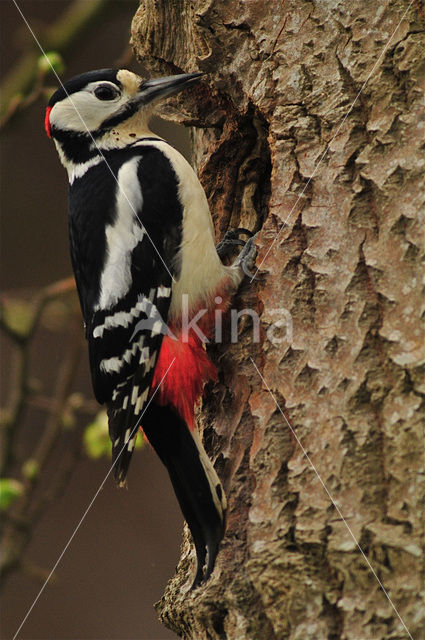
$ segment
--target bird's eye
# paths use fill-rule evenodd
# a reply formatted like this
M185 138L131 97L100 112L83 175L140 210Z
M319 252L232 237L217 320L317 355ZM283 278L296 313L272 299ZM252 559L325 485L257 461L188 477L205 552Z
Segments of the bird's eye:
M110 85L99 85L94 91L94 95L100 100L113 100L119 95L119 91Z

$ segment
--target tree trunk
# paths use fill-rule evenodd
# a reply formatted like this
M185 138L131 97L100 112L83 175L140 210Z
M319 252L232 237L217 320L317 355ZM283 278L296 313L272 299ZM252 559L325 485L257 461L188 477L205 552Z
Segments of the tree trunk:
M157 609L164 624L185 639L244 640L343 638L353 640L421 637L421 483L422 457L421 412L425 388L419 366L424 359L419 261L423 252L420 219L423 122L421 118L423 39L423 9L418 1L397 0L373 2L228 0L143 0L132 24L132 42L139 58L153 75L202 70L209 76L164 114L197 127L193 132L195 163L210 204L219 240L227 228L241 226L260 231L257 242L259 273L251 284L247 278L233 306L257 311L262 325L258 341L248 316L240 321L238 343L217 344L210 351L220 370L219 384L209 388L200 419L207 449L215 461L229 500L227 531L212 580L193 592L188 592L193 576L194 550L186 533L178 569Z

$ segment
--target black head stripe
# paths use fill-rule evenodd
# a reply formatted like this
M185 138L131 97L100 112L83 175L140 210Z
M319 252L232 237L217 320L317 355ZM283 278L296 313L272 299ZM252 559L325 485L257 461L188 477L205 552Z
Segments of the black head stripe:
M101 137L105 132L105 130L115 127L129 118L137 112L139 107L136 102L130 101L125 104L122 107L119 111L115 113L112 117L108 118L102 122L97 132L93 132L93 137Z
M58 102L82 89L89 83L104 80L113 82L119 86L122 84L117 79L118 69L102 69L88 72L73 77L62 86L53 94L48 103L48 107L53 107Z

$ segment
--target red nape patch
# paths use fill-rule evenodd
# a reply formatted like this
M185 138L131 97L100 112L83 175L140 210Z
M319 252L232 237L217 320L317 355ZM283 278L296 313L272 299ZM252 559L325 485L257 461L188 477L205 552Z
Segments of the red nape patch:
M174 406L190 428L194 429L194 408L202 393L204 384L210 379L217 380L217 370L214 364L210 362L201 340L195 333L191 332L187 341L183 342L180 335L176 341L167 335L163 339L161 349L157 362L151 388L152 392L160 385L155 395L154 402L163 405L170 404ZM170 366L175 357L174 363Z
M47 135L50 139L52 137L51 132L50 117L50 113L52 109L52 107L48 107L46 108L45 117L45 130L47 134Z

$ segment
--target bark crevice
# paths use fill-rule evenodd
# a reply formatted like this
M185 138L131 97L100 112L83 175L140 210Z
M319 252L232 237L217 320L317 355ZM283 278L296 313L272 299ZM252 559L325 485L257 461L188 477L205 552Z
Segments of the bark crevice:
M219 383L208 391L199 420L229 498L228 528L213 576L203 588L188 593L194 557L186 531L179 566L157 608L162 621L185 639L319 639L376 640L420 635L422 562L422 428L425 388L421 374L424 356L420 319L424 311L420 287L420 261L424 254L421 214L423 203L421 132L424 48L422 39L423 17L415 1L403 19L408 1L330 4L295 0L276 3L205 0L201 3L142 0L131 33L136 54L153 73L201 70L208 74L199 86L163 111L165 116L198 127L193 131L194 161L211 206L218 240L229 227L243 226L260 232L258 242L260 271L252 285L245 281L233 306L257 310L261 321L260 342L254 342L251 322L241 322L237 345L229 342L210 348L219 369ZM405 628L359 551L351 532L387 590ZM278 342L269 339L269 329L283 317L290 326L281 325ZM290 428L252 364L252 358L288 420ZM345 519L341 519L310 463L313 464ZM305 458L294 433L308 453L311 463Z

